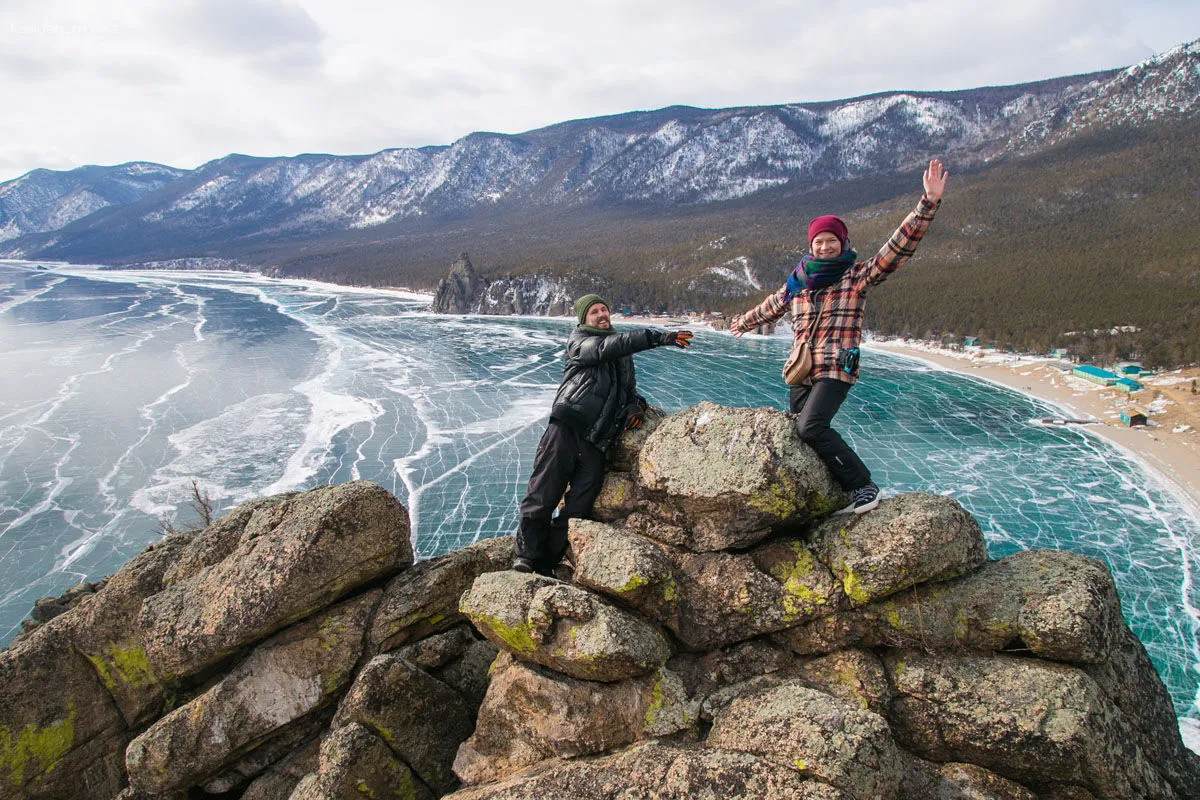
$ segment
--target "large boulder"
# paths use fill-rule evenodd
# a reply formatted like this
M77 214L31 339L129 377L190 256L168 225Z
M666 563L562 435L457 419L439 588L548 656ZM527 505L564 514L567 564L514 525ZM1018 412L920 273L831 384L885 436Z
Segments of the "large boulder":
M327 704L348 685L363 647L364 635L369 616L380 595L376 589L277 634L258 647L232 671L204 693L165 716L131 742L125 754L130 783L139 790L155 794L199 785L279 730Z
M794 770L749 754L666 742L649 741L603 757L554 760L496 783L463 789L449 796L446 800L546 800L550 798L577 800L752 800L846 800L847 795L828 785L804 777Z
M190 537L180 534L168 537L149 546L109 578L101 589L67 614L74 647L91 662L103 684L116 702L127 724L136 727L158 716L163 709L164 683L151 667L135 623L144 600L162 590L164 574L176 565L181 553L190 545Z
M894 796L904 772L904 763L885 720L877 714L793 681L737 698L716 717L707 741L708 746L754 754L830 783L850 798L873 800Z
M839 514L824 522L812 534L813 547L820 561L830 567L852 604L861 606L921 583L947 580L973 571L986 561L986 549L981 531L973 517L952 498L926 494L905 494L882 502L873 512L863 515Z
M591 592L550 578L511 571L484 573L461 599L460 608L482 634L501 648L522 659L543 665L576 678L598 681L613 681L650 672L665 663L671 653L667 640L657 629L642 618L604 602Z
M608 466L611 471L617 473L631 473L636 470L639 454L652 433L668 415L660 408L650 405L643 414L643 423L640 427L622 432L608 454Z
M815 453L800 441L793 422L786 414L769 409L731 409L706 402L672 415L658 425L642 447L638 459L638 477L651 512L689 530L687 548L698 552L747 547L779 528L801 528L846 504L847 498Z
M1125 625L1121 627L1107 658L1098 664L1087 664L1083 668L1122 712L1133 728L1142 752L1154 754L1159 769L1175 788L1180 797L1200 797L1200 756L1185 746L1182 741L1174 708L1167 690L1138 638Z
M365 798L404 798L408 800L432 800L436 796L413 772L407 765L397 759L381 739L366 728L356 723L335 729L321 744L318 770L301 780L290 796L290 800L361 800Z
M645 538L631 530L590 521L572 520L570 531L571 551L575 566L574 581L580 585L620 600L671 630L686 647L696 651L726 646L835 612L847 605L839 584L800 540L780 540L745 553L712 552L696 553Z
M512 561L513 538L509 536L484 540L452 552L419 563L392 579L386 587L369 636L372 653L376 654L393 650L407 643L453 627L465 619L458 609L459 599L479 575L489 572L508 569Z
M441 795L452 790L458 785L451 768L459 745L472 733L474 712L457 692L415 666L397 653L376 656L364 667L338 709L335 726L359 724L378 735L398 757L412 768L424 783Z
M1098 663L1106 659L1125 629L1120 614L1119 600L1109 571L1100 563L1077 554L1051 550L1021 551L1000 561L988 562L976 572L959 579L938 584L923 585L882 599L863 608L792 629L783 636L798 653L822 652L858 643L870 646L892 646L940 650L965 648L986 653L1012 649L1027 651L1044 658L1077 663Z
M1087 674L1069 665L1007 656L937 656L895 650L884 659L896 693L888 717L901 743L921 756L939 762L971 762L1042 792L1058 786L1081 786L1102 800L1182 798L1156 768L1157 754L1143 752L1128 721Z
M66 797L113 797L121 789L124 749L129 737L124 720L88 660L74 649L70 640L70 613L53 618L0 653L0 797L55 800Z
M529 766L553 757L570 757L606 752L645 736L664 736L693 726L697 719L697 704L688 700L680 678L666 670L621 681L603 683L574 679L502 654L499 658L473 734L458 751L453 770L467 783L494 781Z
M303 618L362 585L401 570L413 562L407 512L390 493L374 483L359 481L335 486L322 486L252 513L235 548L222 559L144 601L138 620L139 631L152 671L165 678L198 673L295 620Z
M237 548L245 533L252 537L268 531L274 517L269 514L256 514L276 507L296 496L298 492L289 492L249 500L224 514L193 537L178 555L176 562L167 570L163 581L164 585L171 585L187 580L206 568L221 562Z

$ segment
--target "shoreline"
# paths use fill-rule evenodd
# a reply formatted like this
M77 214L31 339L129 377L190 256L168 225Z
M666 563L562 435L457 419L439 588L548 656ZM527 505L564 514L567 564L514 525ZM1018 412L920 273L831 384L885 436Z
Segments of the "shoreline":
M1152 409L1151 424L1145 427L1128 427L1119 421L1119 412L1130 405L1168 410L1157 398L1150 400L1148 395L1161 394L1161 387L1172 384L1154 384L1155 375L1147 379L1146 388L1132 397L1067 374L1057 360L1038 356L952 351L922 343L896 340L864 341L866 349L875 349L996 385L1022 394L1067 412L1067 417L1087 419L1089 424L1072 425L1085 433L1099 437L1142 465L1151 475L1160 478L1188 508L1189 514L1200 521L1200 434L1193 425L1179 431L1176 425L1159 423ZM1181 372L1200 373L1194 370L1165 372L1170 377Z
M1085 432L1104 439L1163 481L1187 505L1189 514L1200 521L1200 394L1191 401L1181 389L1166 389L1172 385L1155 381L1163 376L1183 376L1177 384L1200 376L1200 369L1177 370L1143 379L1146 388L1131 397L1066 374L1056 360L1041 356L978 350L953 351L927 342L893 339L882 340L866 338L863 343L865 350L875 349L1006 388L1065 411L1068 418L1086 418L1090 423L1077 425ZM409 299L429 299L433 296L403 286L356 287L308 279L273 279L281 282L360 293L371 293ZM710 320L669 315L649 317L614 314L613 323L671 328L715 329ZM1134 403L1151 410L1150 426L1130 428L1119 422L1120 410ZM54 267L93 267L62 262L40 262L17 259L0 259L0 263ZM1181 407L1167 414L1172 405Z

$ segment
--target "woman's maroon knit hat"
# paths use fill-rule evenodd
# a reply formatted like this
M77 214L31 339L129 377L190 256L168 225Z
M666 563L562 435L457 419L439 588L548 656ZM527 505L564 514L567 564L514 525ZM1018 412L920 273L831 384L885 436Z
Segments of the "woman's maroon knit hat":
M848 245L848 230L846 224L839 218L833 215L825 215L816 218L811 221L808 228L808 241L811 247L811 241L821 232L831 232L835 234L844 248Z

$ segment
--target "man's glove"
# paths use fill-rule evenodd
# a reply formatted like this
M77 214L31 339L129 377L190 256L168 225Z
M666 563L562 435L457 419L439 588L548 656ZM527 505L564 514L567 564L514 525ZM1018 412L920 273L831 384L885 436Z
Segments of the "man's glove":
M641 427L644 421L644 412L640 410L630 415L624 429L627 430L633 430Z
M691 340L693 337L693 332L686 330L666 332L662 337L661 346L674 345L681 348L686 348L691 346Z

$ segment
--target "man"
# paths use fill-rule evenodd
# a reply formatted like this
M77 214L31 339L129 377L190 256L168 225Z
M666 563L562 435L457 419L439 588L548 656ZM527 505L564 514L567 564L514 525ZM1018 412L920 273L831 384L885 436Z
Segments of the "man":
M579 323L568 339L562 380L552 406L550 422L538 446L526 496L522 502L514 552L513 570L551 575L566 551L568 520L588 515L603 483L606 454L623 430L640 426L646 402L637 395L632 354L655 347L671 345L686 349L693 335L687 330L668 332L646 329L617 334L612 328L609 307L601 297L591 294L579 298L573 306ZM556 517L552 516L565 492L565 504Z
M816 451L841 486L851 494L851 506L843 510L861 514L879 505L879 491L864 463L830 424L858 376L859 353L866 293L911 258L939 206L948 176L939 160L933 159L923 177L924 196L884 246L867 261L858 262L856 252L851 248L845 223L832 214L812 219L808 229L809 251L780 290L743 315L733 317L729 328L735 338L762 324L779 319L790 308L792 312L794 339L806 338L812 350L813 369L803 383L790 389L789 403L801 438Z

